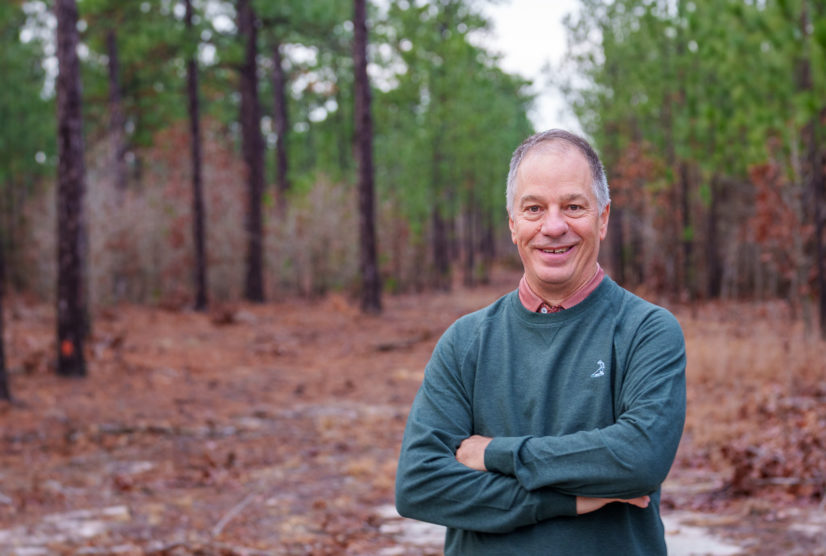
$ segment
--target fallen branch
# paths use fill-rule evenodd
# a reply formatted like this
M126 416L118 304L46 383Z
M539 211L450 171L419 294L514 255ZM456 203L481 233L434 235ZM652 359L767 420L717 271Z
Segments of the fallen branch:
M409 348L423 341L427 340L431 337L431 333L427 331L424 331L413 336L379 343L375 345L375 350L382 352Z
M215 525L212 530L212 536L213 538L218 536L226 525L240 513L245 507L251 503L258 493L257 488L248 494L237 504L230 509Z

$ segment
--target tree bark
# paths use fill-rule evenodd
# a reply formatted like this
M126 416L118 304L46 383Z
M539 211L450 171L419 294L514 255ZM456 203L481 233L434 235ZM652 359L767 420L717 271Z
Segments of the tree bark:
M681 230L682 264L683 289L690 302L696 297L696 289L694 277L693 254L693 243L694 229L692 223L691 207L692 177L688 162L682 160L679 164L679 173L682 225Z
M820 201L824 182L822 157L819 142L819 110L810 119L802 131L805 161L803 165L808 171L808 183L803 183L799 213L801 225L808 224L810 218L814 225L815 241L815 258L814 264L820 291L820 302L818 307L819 325L821 337L826 338L826 324L824 318L826 307L824 300L824 252L822 240L823 223L820 217ZM799 255L796 259L797 268L793 282L796 286L794 293L802 306L805 325L808 331L811 326L811 311L807 294L809 277L805 254L802 245L794 252ZM808 50L802 50L796 62L796 86L799 91L812 91L814 87L811 54ZM806 37L811 33L810 28L811 21L808 2L802 2L798 24L802 36ZM802 242L798 232L794 237L796 247ZM807 203L807 193L812 195ZM807 44L809 40L804 40L803 45Z
M811 216L814 227L814 245L816 282L819 296L818 313L819 330L821 338L826 340L826 260L826 247L824 243L824 227L826 227L826 210L824 210L824 189L826 182L824 175L824 160L820 142L821 133L820 124L823 113L819 110L811 118L804 130L804 141L806 152L806 165L809 171L809 185L811 200ZM797 88L801 91L811 91L814 87L812 72L811 52L805 52L797 61ZM809 14L807 3L803 3L799 19L799 28L804 37L810 33L810 24L813 18ZM815 4L815 18L822 17L823 4ZM805 206L801 214L806 218ZM801 268L801 275L805 273ZM801 197L806 198L806 193Z
M464 247L464 261L463 284L467 287L473 287L476 282L476 258L477 218L478 213L472 187L470 187L465 212L463 241Z
M482 262L479 280L481 284L490 284L490 273L493 263L496 258L496 228L495 223L496 217L492 211L488 210L484 210L480 217L481 234L480 247L480 254Z
M611 273L618 284L628 287L625 271L626 266L625 255L627 251L624 230L624 209L614 205L611 210L611 216L609 220L609 228L610 232L612 249L611 253L612 271Z
M438 201L432 208L432 240L434 263L434 288L443 291L450 291L452 284L450 258L449 252L450 248L448 234L448 225L440 210Z
M207 287L207 267L205 241L205 221L202 176L202 142L200 124L200 106L198 90L198 68L194 49L187 59L187 87L188 107L191 141L191 157L193 193L192 208L193 240L195 251L194 283L196 292L194 307L198 312L206 309L208 304ZM193 12L192 0L185 0L185 24L191 36Z
M820 142L821 131L818 117L811 120L811 142L809 146L809 163L812 173L811 182L813 205L813 215L815 226L814 234L817 289L819 296L818 316L820 335L822 339L826 341L826 248L824 234L826 227L826 206L824 191L826 187L826 179L824 175L824 160Z
M373 154L373 133L371 111L371 93L367 70L367 45L366 0L354 0L354 14L353 18L354 32L353 54L354 66L356 154L358 160L359 194L360 269L362 282L361 295L361 310L366 313L377 313L381 311L381 286L378 269L376 247Z
M709 298L720 298L722 287L722 265L720 259L719 246L720 242L718 221L719 215L719 192L720 184L718 176L715 174L712 178L709 188L709 201L707 219L707 228L705 248L707 273L707 284L706 293Z
M78 15L75 0L56 0L58 76L57 80L58 142L57 211L57 272L57 374L64 376L85 376L84 342L88 328L86 304L85 275L86 242L83 203L85 188L85 175L80 67L77 51L78 41L77 23Z
M5 255L3 246L3 242L0 242L0 400L11 401L11 392L8 380L4 344L4 313L3 308L4 304L5 284Z
M260 126L260 106L258 90L257 57L257 23L251 0L238 0L238 25L239 33L244 42L245 53L240 72L241 105L242 149L247 172L248 203L245 224L247 239L245 298L253 302L264 302L263 269L263 232L262 199L264 178L263 163L263 142Z
M275 132L277 136L276 151L276 180L278 204L282 214L286 208L286 196L291 187L288 175L288 117L286 89L287 85L281 53L281 45L278 41L273 47L273 69L274 121Z
M645 243L643 235L645 212L645 201L638 201L634 203L634 215L629 219L628 234L630 235L628 242L630 252L629 261L630 268L628 281L630 285L637 286L643 283L646 275L645 268L646 255L645 248ZM635 187L635 191L643 191L644 186L641 179Z
M821 145L822 131L820 124L826 114L826 109L821 109L817 117L813 118L813 142L815 146L812 150L811 164L814 172L814 178L812 182L815 226L815 249L817 269L817 279L819 298L819 317L820 335L822 339L826 341L826 236L826 178L824 171L824 153ZM821 2L814 6L816 18L822 20L826 6Z

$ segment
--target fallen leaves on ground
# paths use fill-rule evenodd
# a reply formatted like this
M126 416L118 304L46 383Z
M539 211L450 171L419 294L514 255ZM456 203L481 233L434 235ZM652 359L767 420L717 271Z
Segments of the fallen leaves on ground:
M384 314L366 317L340 297L216 306L208 314L123 305L97 312L88 346L88 378L64 379L54 376L53 316L50 307L15 297L7 301L6 342L15 403L0 405L0 552L12 554L242 555L435 554L434 547L401 540L385 513L392 506L395 468L405 418L436 340L456 317L482 306L514 287L519 276L503 272L493 284L475 289L386 297ZM664 497L664 507L699 507L714 493L714 511L748 517L773 502L759 502L770 477L796 477L795 500L822 498L823 392L807 391L799 401L776 396L768 385L765 393L742 398L743 435L711 458L710 443L694 443L699 430L690 426ZM698 379L693 396L698 399L720 385Z

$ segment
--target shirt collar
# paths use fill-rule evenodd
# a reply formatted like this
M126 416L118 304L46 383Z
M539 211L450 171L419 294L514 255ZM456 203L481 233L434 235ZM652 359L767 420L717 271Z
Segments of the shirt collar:
M599 285L604 277L605 273L598 262L596 270L594 275L586 284L560 303L559 307L563 309L569 309L582 301L590 295ZM550 304L541 299L530 287L524 274L518 286L518 294L521 302L526 309L532 312L538 312L543 305L550 307Z

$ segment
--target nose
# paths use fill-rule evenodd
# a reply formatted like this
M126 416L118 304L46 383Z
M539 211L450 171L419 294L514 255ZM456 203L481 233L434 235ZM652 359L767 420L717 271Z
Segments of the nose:
M563 214L559 210L553 209L547 211L541 222L541 227L540 231L545 235L552 237L559 237L564 235L568 230L568 224Z

